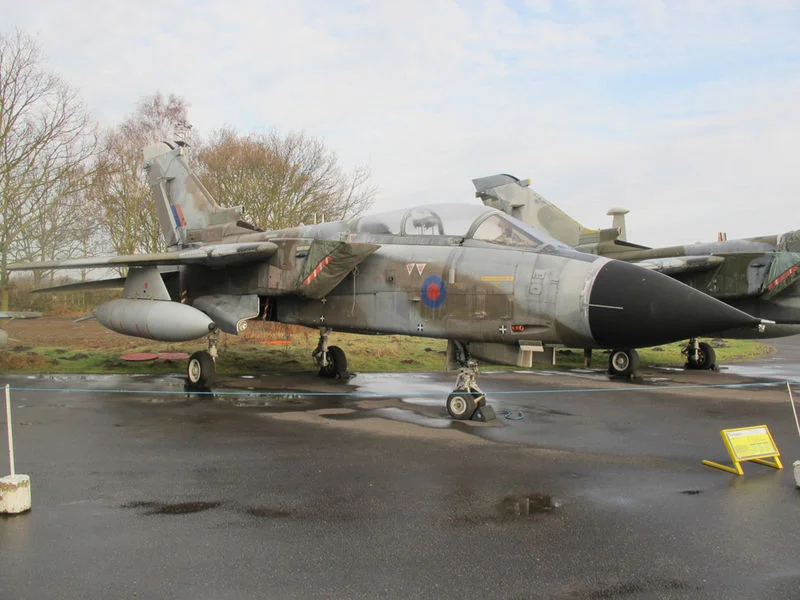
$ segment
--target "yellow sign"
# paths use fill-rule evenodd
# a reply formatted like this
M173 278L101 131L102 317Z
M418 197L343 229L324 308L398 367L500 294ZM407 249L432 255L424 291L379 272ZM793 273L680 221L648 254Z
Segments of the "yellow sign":
M766 425L755 426L722 430L720 434L733 463L733 467L706 460L701 461L705 465L721 469L734 474L744 475L740 462L749 461L779 469L783 468L779 458L780 453Z

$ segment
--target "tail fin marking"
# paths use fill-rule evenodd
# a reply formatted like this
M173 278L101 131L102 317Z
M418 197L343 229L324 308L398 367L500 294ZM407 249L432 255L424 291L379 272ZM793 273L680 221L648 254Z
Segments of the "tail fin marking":
M168 247L187 245L189 231L206 229L213 226L236 225L241 215L242 207L223 208L218 204L190 169L183 156L183 147L162 142L143 149L144 160L149 182L157 208L157 212L163 236Z

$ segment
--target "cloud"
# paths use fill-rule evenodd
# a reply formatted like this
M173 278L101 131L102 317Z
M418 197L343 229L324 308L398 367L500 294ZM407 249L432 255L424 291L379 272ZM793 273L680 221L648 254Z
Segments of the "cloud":
M191 119L201 134L228 123L243 131L301 129L324 138L346 165L368 164L382 193L376 209L439 201L475 201L470 179L500 171L533 178L533 187L590 226L607 225L610 205L629 207L629 237L652 245L713 239L721 229L732 237L762 234L800 226L789 208L800 190L800 177L792 159L800 125L796 101L800 84L800 10L795 2L617 0L606 2L583 1L391 2L371 1L266 3L245 0L234 7L217 2L161 1L157 7L85 1L0 2L7 23L37 35L51 67L78 89L98 118L112 125L132 110L137 100L158 90L182 95L192 104Z

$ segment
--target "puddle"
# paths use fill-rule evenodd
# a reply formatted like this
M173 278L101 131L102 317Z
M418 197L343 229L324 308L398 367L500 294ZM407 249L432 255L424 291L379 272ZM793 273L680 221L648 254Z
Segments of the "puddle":
M796 364L776 360L770 363L733 364L727 366L727 372L738 376L752 378L764 378L793 383L800 383L800 376Z
M562 502L553 499L549 494L537 493L505 496L497 505L483 512L473 511L465 515L456 516L451 522L457 525L477 525L491 523L508 523L516 521L526 521L535 522L540 515L552 513L562 506Z
M144 509L144 514L149 515L179 515L196 513L205 511L216 508L222 504L221 502L194 502L172 503L166 503L146 501L136 501L130 503L124 504L122 508L140 509Z
M267 407L276 411L317 410L342 407L343 401L342 397L337 395L319 395L296 393L288 393L284 394L251 394L238 396L231 400L231 405L238 408L262 408Z
M377 417L397 421L411 423L426 427L443 429L453 427L453 421L448 418L441 418L425 416L411 411L393 407L388 407L358 412L329 414L321 415L332 420L356 420L373 417Z
M575 591L567 597L572 598L605 599L643 597L674 597L671 592L698 592L702 589L682 581L667 579L650 579L652 580L624 582L589 590ZM694 594L687 596L681 593L681 597L698 597Z
M560 507L561 503L554 501L550 495L538 493L528 495L508 496L502 500L499 511L502 518L509 519L531 517L540 514L551 512Z
M292 516L292 512L282 509L277 509L266 507L249 507L245 509L246 513L252 516L262 518L287 518Z

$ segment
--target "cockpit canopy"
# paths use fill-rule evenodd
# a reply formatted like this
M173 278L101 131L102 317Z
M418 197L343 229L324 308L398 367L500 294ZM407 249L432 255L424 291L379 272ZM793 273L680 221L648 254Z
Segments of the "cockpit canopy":
M501 211L480 205L464 204L442 204L401 209L385 213L362 217L353 223L355 232L378 235L425 236L452 236L508 246L533 249L548 245L562 246L562 244Z

